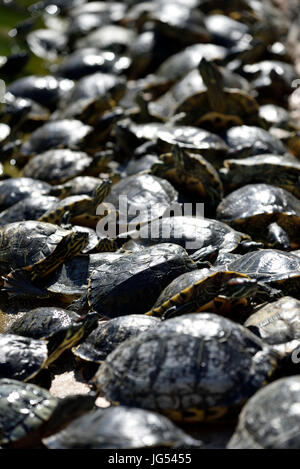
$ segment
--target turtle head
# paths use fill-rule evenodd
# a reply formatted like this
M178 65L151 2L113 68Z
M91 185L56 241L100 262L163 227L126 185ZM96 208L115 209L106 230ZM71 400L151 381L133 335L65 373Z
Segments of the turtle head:
M228 280L222 290L221 295L231 299L247 298L255 295L257 291L257 281L248 277L235 277Z
M94 192L93 201L93 202L95 206L96 207L101 204L104 200L109 194L111 190L112 182L108 179L104 179L96 188Z

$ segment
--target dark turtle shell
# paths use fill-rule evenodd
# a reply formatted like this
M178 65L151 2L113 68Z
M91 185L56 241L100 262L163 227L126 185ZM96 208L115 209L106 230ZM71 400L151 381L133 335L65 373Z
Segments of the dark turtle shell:
M248 184L230 193L219 205L216 212L218 219L229 224L234 228L239 229L249 234L254 240L264 242L267 247L271 247L276 246L269 234L268 228L275 222L287 234L288 240L283 245L295 249L300 246L299 230L300 226L300 201L289 192L281 188L268 184Z
M65 429L58 433L43 440L47 448L54 449L135 449L162 447L173 448L202 448L202 441L196 440L178 428L167 418L156 413L132 407L119 406L102 409L97 409L75 420Z
M95 384L109 401L123 405L136 406L167 414L171 419L192 421L201 420L210 420L222 417L226 412L241 404L261 387L276 368L276 361L270 353L270 349L259 339L244 327L217 315L204 313L198 314L186 315L166 321L157 326L122 343L109 355L99 369L95 377ZM149 363L149 352L152 358Z
M28 34L26 38L27 43L31 51L37 56L42 58L46 60L53 61L57 59L59 55L66 51L68 43L68 38L65 32L47 28L43 29L36 29ZM68 91L68 89L63 86L61 91Z
M241 412L236 430L228 445L228 449L298 449L300 444L299 433L299 410L300 388L300 379L298 375L277 380L266 387L260 390L250 399Z
M143 315L131 314L129 315L111 319L111 320L100 323L96 329L79 345L71 350L78 357L84 360L99 363L103 362L108 355L122 342L150 328L155 327L160 323L159 319Z
M195 217L185 214L184 216L164 217L158 220L152 221L150 224L142 226L138 231L130 233L130 237L139 245L146 246L167 242L177 244L185 248L189 254L195 253L199 249L211 246L218 248L220 251L229 252L234 251L242 241L250 240L249 236L243 233L234 230L224 223L217 220L206 218L199 216Z
M189 72L197 68L202 58L204 57L208 60L215 61L220 61L226 58L227 52L226 48L213 44L194 44L185 48L184 50L172 55L164 61L156 71L157 75L173 80L177 80L181 78Z
M247 304L247 298L254 297L256 293L256 283L250 280L249 289L234 292L226 288L233 282L240 280L249 280L248 276L232 270L220 267L217 269L206 269L206 268L185 273L176 277L162 292L152 307L147 313L148 315L162 317L166 319L173 316L196 311L216 311L220 314L229 315L232 311L236 311L240 305L243 309Z
M125 91L125 83L123 79L112 74L107 74L99 72L80 79L77 83L74 88L60 104L59 110L56 114L59 119L75 118L92 125L98 121L100 116L106 111L112 109L122 97Z
M42 368L46 366L48 358L48 352L47 345L45 341L28 337L23 337L11 332L0 334L0 346L1 350L0 371L0 379L5 378L18 380L26 382L35 376Z
M164 215L177 203L178 193L168 181L162 178L148 174L138 174L123 179L112 187L111 193L106 197L104 207L108 206L118 213L118 227L123 233L130 229L134 229L137 225L151 221ZM104 221L97 224L97 235L101 234L106 235L105 231L101 230L105 228ZM101 210L98 214L102 216Z
M235 158L244 158L261 154L272 154L283 155L289 152L279 139L275 138L267 131L259 127L253 126L243 125L232 127L226 132L226 142L229 147L228 154L231 155Z
M35 339L46 339L48 352L47 365L48 365L58 358L65 350L74 346L87 335L88 335L97 324L97 315L91 313L82 318L75 313L61 308L51 307L39 308L26 312L12 323L5 331L5 334L14 334Z
M59 399L46 390L33 384L20 382L13 379L0 379L0 426L1 430L0 445L4 447L15 448L33 448L38 447L42 438L48 436L57 431L72 420L86 412L92 408L95 400L95 396L85 395L74 395Z
M2 275L7 274L12 270L25 268L37 276L42 276L50 272L57 267L70 256L81 251L87 242L87 233L75 233L61 228L49 223L34 221L22 221L9 224L3 227L0 231L0 250L1 254L0 271Z
M122 254L114 253L97 253L99 254L80 255L70 259L61 265L49 279L44 286L50 294L51 297L57 298L64 302L69 303L87 292L89 277L95 269L107 263L112 262L122 256Z
M56 121L46 123L34 131L29 138L21 147L20 151L23 156L28 157L44 152L51 149L68 147L73 150L78 150L83 144L88 134L92 132L92 127L84 124L78 120L73 119Z
M223 186L219 176L215 168L204 158L201 155L184 150L176 146L171 153L163 154L160 157L160 162L154 164L151 169L152 174L166 179L179 189L181 193L187 194L200 201L206 202L210 208L215 208L221 200L223 195Z
M228 149L226 144L222 138L215 134L206 130L191 126L181 126L174 126L169 128L161 129L158 133L157 145L160 153L168 153L175 144L182 148L192 152L199 153L217 168L221 166Z
M59 203L59 199L56 197L41 195L36 195L27 197L5 210L0 213L0 226L19 221L30 220L37 220L44 215L47 211L52 209Z
M291 156L289 157L283 155L263 154L241 159L232 159L224 161L224 167L221 171L222 180L228 192L232 191L247 184L265 183L280 187L286 190L298 198L300 198L300 188L299 184L300 172L300 161Z
M28 98L43 106L49 107L53 109L63 95L63 94L69 92L74 86L74 81L54 77L50 75L38 76L30 75L32 76L23 77L16 80L8 86L7 91L17 97Z
M54 187L43 181L36 179L24 177L16 177L18 178L13 178L0 181L0 210L2 211L10 207L29 196L34 196L38 197L41 195L48 196L52 196L63 197L67 196L70 191L67 187L60 186Z
M92 163L92 158L84 152L73 151L69 149L52 149L35 156L26 164L23 170L23 176L40 180L45 181L51 184L58 184L63 183L86 172Z
M235 261L229 264L228 268L247 275L264 283L268 283L275 288L282 290L284 294L299 298L300 272L300 257L290 252L286 252L274 249L263 249L258 251L245 254Z
M159 245L147 248L140 252L140 251L122 255L119 259L114 260L95 269L90 276L87 298L91 308L104 316L111 318L131 314L142 314L149 310L152 305L161 292L174 278L183 273L195 269L196 266L182 247L172 244L163 243Z
M249 329L270 345L277 344L284 344L290 341L295 340L299 341L300 337L300 301L291 297L284 297L272 303L265 305L249 317L243 325Z
M83 77L97 72L108 73L113 73L117 75L123 74L130 67L130 57L117 55L110 51L100 51L95 48L83 48L75 51L62 61L56 71L56 76L77 80Z

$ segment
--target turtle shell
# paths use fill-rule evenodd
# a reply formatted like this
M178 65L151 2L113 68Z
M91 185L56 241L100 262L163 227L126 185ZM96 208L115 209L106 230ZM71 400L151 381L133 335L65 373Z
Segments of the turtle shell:
M43 181L36 179L24 177L16 177L18 178L13 178L2 181L0 181L0 210L2 211L8 208L29 196L34 196L39 197L40 195L57 196L63 195L66 196L68 192L68 188L58 187L54 187Z
M78 120L72 119L68 119L64 120L56 121L46 123L37 129L32 133L27 141L22 144L20 151L24 157L29 157L46 151L50 149L61 148L67 147L73 150L78 150L83 144L88 134L92 132L92 127L84 124Z
M202 216L193 217L186 214L185 216L164 217L161 219L153 221L149 224L141 227L139 231L129 233L131 237L138 245L146 246L169 242L177 244L185 248L190 255L203 247L213 246L217 248L221 251L228 252L234 251L243 240L250 240L249 236L243 233L234 230L224 223L217 220L201 217Z
M0 379L0 424L1 432L0 443L2 447L17 448L33 448L38 447L42 438L54 433L73 419L93 408L95 396L74 395L61 399L54 397L51 393L44 389L33 384L20 382L13 379Z
M300 444L298 431L299 423L299 414L298 410L300 395L300 379L298 375L277 380L266 387L260 390L250 399L241 412L236 430L228 445L228 449L298 449Z
M217 218L222 221L229 224L234 228L239 229L247 233L254 239L272 247L272 244L268 238L268 226L273 223L276 223L285 230L289 237L291 249L295 249L299 247L300 207L300 201L289 192L281 188L266 184L248 184L230 193L219 205L216 210Z
M65 80L48 75L42 76L38 76L30 75L32 76L23 77L16 80L8 86L7 91L18 97L27 98L32 100L43 106L49 107L53 109L63 95L65 93L71 90L74 86L74 82L71 80Z
M286 343L293 340L300 340L300 301L290 297L284 297L272 303L265 305L249 317L243 325L248 328L263 340L269 344L279 344Z
M150 328L155 327L160 323L159 319L153 317L134 314L123 316L109 320L99 324L97 328L79 345L71 350L78 357L84 360L93 362L100 363L122 342Z
M104 207L108 206L118 213L118 226L122 233L127 232L129 225L132 230L138 225L163 216L171 207L177 203L178 193L169 182L159 177L148 174L138 174L123 179L112 187L110 194L106 197ZM101 231L99 223L97 229L97 234L100 235Z
M267 283L276 288L282 290L285 295L290 295L299 299L300 272L300 257L290 252L286 252L274 249L263 249L256 252L252 252L245 254L235 261L228 265L228 269L245 274L262 282Z
M224 169L221 170L221 176L226 188L230 192L244 185L251 184L265 183L280 187L294 195L295 197L300 198L300 189L298 185L300 174L300 161L293 157L287 157L282 155L264 154L241 159L232 159L224 161Z
M135 449L162 447L175 448L202 448L201 441L196 440L178 428L168 419L156 413L132 407L119 406L102 409L97 409L75 420L64 430L43 440L47 448L54 449Z
M52 210L59 202L59 199L56 197L41 195L37 196L36 195L27 197L8 208L0 213L0 227L10 223L26 220L37 220L45 214L48 210Z
M283 155L289 152L279 139L275 138L268 131L256 126L242 125L240 126L234 126L227 130L226 135L226 142L229 146L228 155L233 156L235 158L244 158L261 154L272 154Z
M106 359L95 376L95 384L109 401L123 405L136 406L164 413L174 420L209 420L220 418L229 410L242 403L264 385L276 366L276 362L270 355L270 351L264 343L244 327L217 315L205 313L181 316L167 321L120 344ZM147 357L151 354L151 362Z
M0 378L6 378L18 380L25 382L32 378L47 364L48 356L48 351L46 342L41 340L30 338L32 337L22 337L11 332L0 334L0 346L1 350L0 371Z
M111 318L131 314L143 314L150 308L163 289L175 278L179 275L194 269L195 265L182 247L172 244L160 244L160 245L147 248L142 251L125 254L111 263L105 264L94 270L90 277L87 297L89 305L96 311L104 316Z
M166 318L170 316L168 310L174 306L184 306L184 313L189 313L195 311L215 311L216 308L220 314L228 315L230 310L233 309L240 304L240 297L236 298L231 298L224 295L226 286L230 280L240 278L248 279L245 274L238 273L232 270L225 270L221 267L217 268L207 269L206 268L185 273L175 278L162 292L152 307L146 314ZM220 297L222 299L219 304L214 301ZM180 314L180 309L173 313L177 315ZM254 296L254 291L248 292ZM241 306L245 307L244 301Z
M23 170L23 176L48 182L50 184L61 184L88 171L88 169L92 162L92 158L84 152L79 152L68 149L53 149L34 156L25 166Z
M47 270L49 274L48 263L51 257L53 264L53 269L61 263L72 253L69 250L73 244L72 237L75 241L74 233L49 223L34 221L23 221L13 223L6 225L0 230L1 274L6 274L15 269L19 269L26 268L30 270L36 268L41 276L43 272L43 265ZM77 248L79 248L79 243L81 243L80 249L83 248L87 241L87 234L83 233L79 233L76 237ZM64 247L64 252L59 257L56 249Z

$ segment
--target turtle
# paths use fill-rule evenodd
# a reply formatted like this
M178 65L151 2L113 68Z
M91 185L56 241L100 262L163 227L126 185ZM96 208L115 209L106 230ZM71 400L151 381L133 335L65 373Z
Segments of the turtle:
M40 28L30 32L28 34L26 37L26 41L31 52L36 55L36 56L49 61L53 61L57 60L60 56L68 50L68 39L67 35L64 31L60 31L56 29L44 28Z
M223 14L212 14L206 15L204 21L207 29L213 37L213 42L229 49L236 47L241 43L245 46L247 46L247 42L251 39L251 34L248 26L240 21L238 21L231 17Z
M204 17L203 13L198 9L191 7L182 3L161 3L159 8L154 9L150 14L148 20L154 22L155 28L163 34L167 38L176 39L177 42L182 45L190 45L198 42L205 43L211 42L212 37L205 26Z
M25 159L48 150L58 148L68 148L74 150L80 149L84 143L86 138L92 131L92 127L84 124L80 121L75 119L62 119L64 120L50 121L41 126L33 132L28 139L22 145L20 149L21 156Z
M125 82L124 78L118 77L112 74L98 72L82 78L78 80L75 86L60 103L56 114L56 118L61 119L67 119L72 118L79 119L84 123L92 125L96 123L99 118L104 112L113 108L123 96L125 91Z
M86 254L82 254L68 260L58 267L55 272L42 283L40 294L41 296L48 297L54 301L69 305L73 301L79 298L86 293L90 276L94 270L109 262L113 262L123 255L121 253L109 252L100 252L102 253Z
M71 188L66 186L59 185L53 186L45 182L38 179L23 177L16 177L0 181L0 210L2 211L21 201L29 196L35 197L44 196L64 198L70 194Z
M200 215L196 216L186 213L182 215L166 216L160 219L155 220L150 223L143 226L138 230L127 233L119 237L119 241L124 240L123 246L126 248L127 244L127 234L138 246L149 246L161 243L175 243L185 248L189 254L194 254L201 249L213 248L217 249L221 252L232 252L240 250L243 252L262 246L253 243L249 235L234 230L226 224L214 219L206 218Z
M243 125L239 126L234 126L226 131L225 140L228 146L228 156L236 158L244 158L261 154L269 154L284 155L289 154L288 150L280 140L272 136L272 134L263 128L252 125Z
M107 262L94 269L89 278L87 293L77 303L69 305L71 309L78 307L78 312L84 312L87 308L97 312L107 318L113 318L130 314L141 314L146 313L154 301L168 284L182 273L192 271L203 266L202 261L196 262L191 258L181 246L169 243L163 243L140 251L125 253L117 259L113 258L111 262L108 257Z
M265 247L272 247L282 249L298 249L300 241L298 231L300 224L300 202L294 195L282 188L269 184L248 184L232 192L224 198L217 208L216 213L219 220L229 224L234 228L239 229L249 234L256 241L264 242Z
M108 73L112 73L118 75L124 74L130 66L130 58L126 55L118 55L110 51L100 51L96 48L85 48L81 49L77 49L66 57L57 68L55 72L55 76L66 78L73 80L77 80L83 77L97 72Z
M157 122L150 122L143 124L135 123L128 118L126 119L122 119L117 122L115 126L115 132L116 142L121 151L130 158L132 157L132 153L137 147L146 142L153 142L156 140L158 131L164 129L164 124Z
M89 335L93 328L97 327L98 315L94 313L88 313L86 316L82 317L71 311L55 307L40 307L24 313L8 326L4 332L7 335L14 335L36 339L46 339L48 356L45 365L46 367L54 361L67 349L71 348L81 341L85 337Z
M130 45L134 40L136 36L136 32L131 29L124 26L119 25L115 24L108 24L104 25L101 25L97 28L80 38L75 42L75 47L76 49L93 47L114 52L118 54L126 54L128 51Z
M299 402L300 380L299 376L292 376L279 379L260 390L253 396L249 400L242 410L239 419L237 427L227 446L228 449L295 449L299 448L299 438L298 425L299 415L298 408Z
M91 176L77 176L69 180L61 186L66 187L71 190L69 195L80 195L84 194L92 197L96 189L99 185L101 183L101 179L99 177Z
M227 155L228 147L223 139L218 135L209 131L192 126L179 125L175 125L170 127L165 126L157 132L157 146L159 153L166 153L170 151L172 147L176 144L188 151L195 153L199 153L215 167L217 168L221 167L225 156Z
M165 320L172 317L193 312L205 312L210 311L230 317L236 318L238 313L242 316L247 310L252 301L261 302L266 301L266 299L275 299L282 295L278 289L273 289L255 279L232 268L233 262L227 266L223 266L200 269L177 276L161 293L151 308L146 314L150 316L161 317Z
M300 198L300 165L299 160L292 156L288 157L283 155L269 154L260 154L258 155L240 159L232 159L224 160L224 168L221 168L219 173L227 192L231 192L238 188L248 184L253 184L264 183L279 187L293 194L296 198Z
M7 378L25 382L35 377L39 373L42 368L46 367L48 356L48 349L45 341L28 337L22 337L13 333L2 333L0 336L1 356L0 371L0 379Z
M73 223L84 224L82 225L95 227L99 219L97 212L97 208L107 196L111 189L111 181L108 179L104 179L97 187L92 197L84 195L70 196L64 199L55 206L44 213L38 220L42 222L49 222L58 225L62 223L64 215L69 211L70 218Z
M195 153L189 152L175 145L171 153L164 154L160 155L160 162L154 164L151 168L151 174L167 179L183 192L190 194L198 200L202 200L208 204L211 208L215 208L221 200L223 196L223 185L215 168L204 158L200 155Z
M293 90L292 83L297 78L297 74L293 65L277 60L263 60L263 61L244 65L242 70L244 75L251 81L253 86L257 91L258 96L257 99L262 104L267 104L274 103L274 104L286 106L287 102L288 96Z
M97 214L104 215L106 211L106 206L109 207L109 214L98 222L96 232L100 238L106 236L113 237L120 234L137 228L146 223L166 215L174 208L178 206L178 193L172 185L166 179L149 174L138 174L121 179L118 183L114 184L110 193L106 198L104 204L98 208Z
M212 43L199 43L188 46L181 51L168 57L158 68L156 71L156 75L172 80L177 80L188 74L191 71L197 68L200 62L203 57L210 61L223 61L226 57L228 52L226 48Z
M299 286L300 278L299 269L300 271L299 257L291 252L287 252L275 249L260 249L260 250L244 254L243 256L229 264L227 268L247 275L266 285L282 291L284 295L288 295L298 299L299 295Z
M193 103L193 100L201 105L200 97L201 93L205 93L207 90L204 81L198 68L192 70L177 82L165 93L153 102L151 98L147 104L147 108L150 115L163 121L165 121L169 118L175 121L180 120L181 122L180 112L176 112L182 103L189 102ZM224 68L220 68L219 70L221 77L222 75L223 86L227 88L236 88L248 92L250 88L250 86L246 80L238 75ZM188 118L185 115L182 119ZM178 113L180 117L176 117Z
M72 80L57 78L51 75L38 76L36 75L30 75L26 77L19 78L7 86L7 91L11 93L16 97L27 98L32 100L43 106L49 107L51 110L55 109L57 104L64 94L70 91L74 87L74 83Z
M122 165L119 169L121 176L126 177L146 171L150 171L151 168L153 164L158 163L160 162L159 157L155 154L153 154L149 153L137 159L133 159L129 160Z
M182 101L176 108L174 113L179 114L183 113L183 116L177 121L183 125L192 125L212 129L222 129L239 125L250 123L254 124L257 120L259 107L254 97L245 91L231 88L226 88L224 80L222 75L215 64L209 62L203 57L198 67L207 90L204 89Z
M73 421L63 430L56 434L43 439L45 446L50 449L136 449L171 448L175 449L184 448L190 448L199 449L203 448L202 442L193 438L183 431L175 426L169 419L157 413L134 407L118 406L94 410Z
M0 213L0 226L4 226L7 224L19 221L28 220L36 220L40 218L43 214L49 210L53 209L60 201L57 197L42 195L35 195L26 197Z
M259 310L254 313L245 321L244 326L248 328L255 334L270 345L283 344L293 341L297 341L299 347L300 331L299 327L300 313L300 301L292 297L285 296L272 303L262 306Z
M275 127L286 129L290 128L291 117L289 112L284 108L280 106L273 104L267 104L259 106L259 116L267 123L268 127Z
M76 177L83 176L97 176L100 172L105 170L109 161L111 160L111 156L104 152L100 152L92 157L82 151L76 151L66 148L64 149L52 149L38 154L29 160L23 169L23 177L28 177L44 181L50 184L62 184ZM98 178L98 184L100 182Z
M35 101L25 98L17 97L7 91L4 96L4 102L2 105L0 113L1 121L10 127L13 132L17 130L26 133L32 132L39 126L47 122L50 116L50 109L40 105ZM17 141L23 142L18 139Z
M50 435L58 431L72 420L88 411L92 409L95 401L95 394L83 395L71 395L61 399L54 396L48 391L38 386L31 383L25 383L12 379L4 379L0 379L0 426L1 430L0 445L4 448L18 449L39 447L42 438Z
M87 243L88 233L79 233L63 229L53 224L30 220L11 223L6 225L0 229L0 243L1 261L0 274L5 277L5 283L7 290L11 295L26 294L26 287L29 288L28 294L35 294L34 286L27 282L29 281L33 282L46 276L54 270L64 261L80 253ZM33 293L29 290L33 287Z
M158 318L137 314L129 314L131 315L122 316L105 321L100 323L97 328L88 335L82 343L72 348L74 355L82 360L95 363L102 363L111 352L121 343L129 338L133 337L144 331L156 326L161 322Z
M68 32L71 38L79 37L85 35L100 26L111 22L120 20L122 19L127 8L122 2L113 2L109 3L103 2L90 2L81 4L72 8L68 12L68 16L70 23L68 27Z
M176 318L170 319L151 329L123 342L109 355L100 367L93 380L98 391L103 393L104 397L114 404L135 406L162 413L176 421L212 421L232 414L252 395L269 380L276 368L278 361L277 357L266 344L244 327L226 318L210 313L189 314ZM151 350L151 364L145 357Z

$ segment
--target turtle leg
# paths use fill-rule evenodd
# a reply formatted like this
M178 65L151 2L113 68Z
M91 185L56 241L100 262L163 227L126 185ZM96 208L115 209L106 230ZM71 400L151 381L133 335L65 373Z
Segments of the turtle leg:
M212 264L216 261L217 258L219 253L219 249L211 246L201 248L194 253L190 255L190 258L195 262L198 269L201 268L206 268L204 267L210 268Z
M255 301L261 303L259 302L263 302L268 301L266 302L274 301L284 296L284 295L281 290L271 287L261 282L257 282L257 292L254 298Z
M2 277L4 283L2 289L4 291L12 298L16 297L21 298L47 298L50 296L47 290L38 287L32 283L30 274L28 272L20 270L15 270L10 273L7 277Z
M267 239L273 248L284 249L289 249L290 247L290 240L288 235L284 229L275 222L273 223L272 223L268 226Z
M163 314L161 318L162 320L166 320L172 318L193 312L194 310L195 312L195 307L194 309L195 303L193 302L188 302L186 303L172 306L166 310Z

